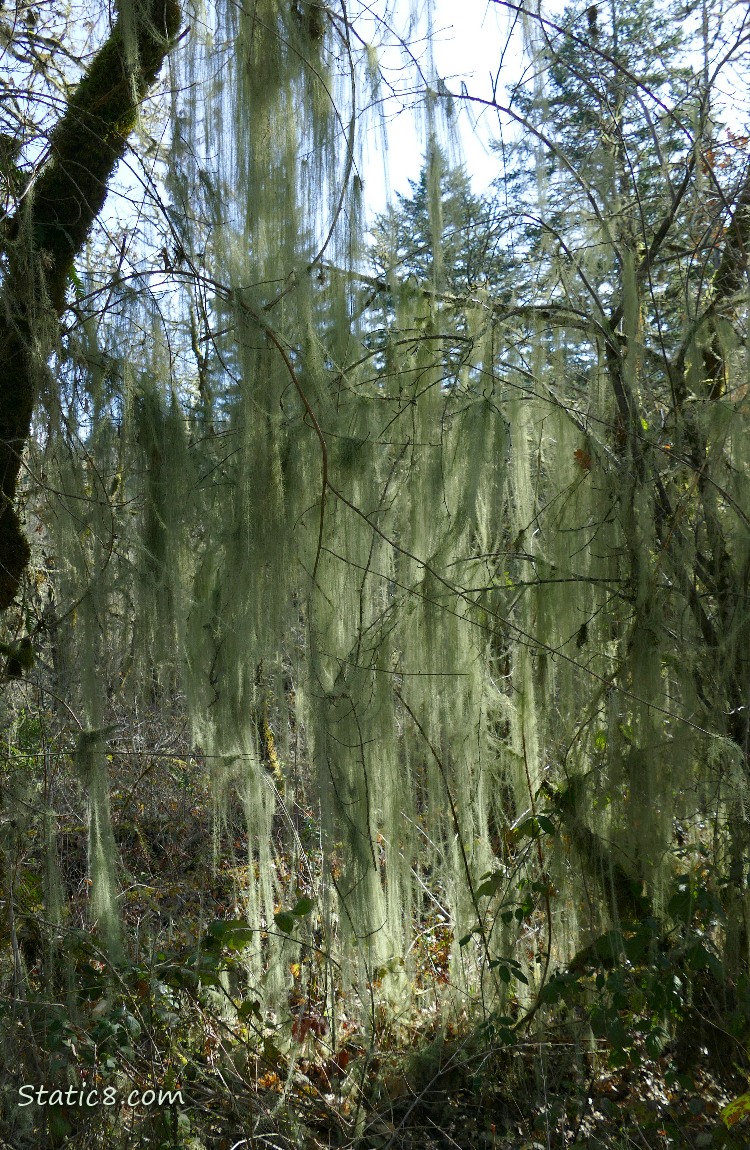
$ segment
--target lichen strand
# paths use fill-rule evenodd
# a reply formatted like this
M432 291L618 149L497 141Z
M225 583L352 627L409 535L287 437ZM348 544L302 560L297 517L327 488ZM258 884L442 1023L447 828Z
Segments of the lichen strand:
M71 98L65 115L50 135L51 162L38 182L32 208L34 243L52 256L47 282L49 295L58 314L63 309L67 279L73 262L105 200L108 182L125 149L127 140L135 124L139 104L157 76L173 36L179 28L180 10L175 0L153 0L147 18L141 17L136 23L137 72L130 68L121 17Z
M36 184L34 196L28 198L28 216L16 230L30 233L35 249L42 252L44 288L58 316L65 308L65 291L72 264L105 200L108 181L124 151L136 118L138 104L158 75L170 42L179 29L180 11L177 0L151 0L146 11L123 12L70 100L66 112L50 136L51 159ZM4 381L0 406L0 611L9 609L31 554L14 503L24 447L29 436L35 393L32 366L28 284L23 277L9 276L6 280L0 330L0 376ZM127 50L123 21L129 15Z

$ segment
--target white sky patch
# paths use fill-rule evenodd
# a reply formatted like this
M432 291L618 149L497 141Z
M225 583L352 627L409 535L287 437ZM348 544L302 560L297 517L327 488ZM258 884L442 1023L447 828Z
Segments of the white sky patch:
M410 195L410 181L416 181L423 166L429 128L425 121L424 94L429 86L436 92L436 103L445 103L447 91L455 94L453 134L449 140L437 131L452 163L464 163L476 193L483 193L502 172L501 156L490 147L492 141L516 139L519 129L491 103L507 104L510 93L531 66L523 41L520 19L514 5L492 0L433 0L431 23L418 0L395 0L387 6L386 22L391 31L384 37L382 27L372 31L373 41L382 44L377 55L386 79L382 89L384 131L370 133L365 144L363 170L366 209L369 220L395 198L396 193ZM747 131L750 114L746 55L740 51L748 17L743 4L728 13L710 15L708 72L711 76L716 120L736 132ZM564 0L549 0L538 9L551 34L566 9L574 6ZM698 74L705 65L697 36L694 50L685 54L685 64ZM698 33L699 12L685 22L686 34ZM415 85L414 69L406 61L418 60L424 83ZM585 12L583 0L577 7ZM404 38L399 46L397 32Z
M483 191L500 174L499 157L491 152L490 141L499 137L502 132L496 109L464 97L490 102L495 95L503 100L509 84L517 83L521 74L521 37L511 31L512 19L505 7L482 0L471 0L460 6L453 0L434 0L432 20L432 49L427 44L429 28L425 12L412 20L408 35L409 48L421 67L425 83L416 90L413 75L401 86L406 74L403 50L392 37L379 51L379 60L385 76L383 114L386 136L384 152L382 133L374 133L367 138L363 176L368 213L380 212L396 193L409 194L409 181L416 181L422 169L429 127L422 97L428 85L435 92L436 104L445 107L448 91L459 98L453 101L453 132L450 139L437 131L453 162L463 162L477 191ZM393 25L408 24L407 3L397 3Z

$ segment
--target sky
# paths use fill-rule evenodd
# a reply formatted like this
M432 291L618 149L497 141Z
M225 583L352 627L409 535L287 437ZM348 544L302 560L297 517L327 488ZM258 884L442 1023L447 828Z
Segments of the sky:
M433 51L434 69L449 91L487 99L492 97L493 77L497 75L510 27L507 11L500 6L483 0L434 0L433 29ZM382 210L388 200L398 193L409 194L409 181L418 179L425 148L426 128L415 109L407 107L411 101L407 89L402 100L390 99L385 104L388 161L386 173L382 139L371 138L365 153L363 176L366 200L370 212ZM490 150L490 140L497 137L499 129L496 115L492 109L468 103L455 116L455 131L452 141L444 137L452 160L464 162L477 192L484 191L499 173L497 157ZM501 94L506 83L517 81L521 72L520 38L516 33L512 50L506 54L501 71ZM395 85L403 81L401 56L394 51L382 54L380 61ZM425 71L430 67L426 47L418 33L411 41ZM408 0L397 0L395 21L405 13Z
M524 53L520 26L510 27L514 15L504 3L487 0L433 0L433 81L437 74L449 91L485 100L493 98L493 78L498 78L497 95L502 103L530 63ZM388 176L381 143L373 139L366 151L362 175L369 218L381 211L397 192L409 195L409 180L417 180L423 163L427 133L411 110L408 99L386 101ZM718 120L736 132L750 134L750 103L748 99L747 62L739 57L735 63L727 61L726 51L744 30L743 17L746 4L729 5L719 19L718 5L713 8L711 68L717 67L721 76L712 84L714 113ZM450 157L464 162L476 193L482 193L500 173L498 156L490 150L490 140L499 138L501 126L495 110L465 100L456 118L456 151ZM394 13L392 24L406 34L426 74L429 70L424 17L416 32L406 33L410 10L426 5L426 0L384 0ZM383 54L379 61L396 86L407 88L402 56L395 52ZM574 0L539 0L543 16L555 22ZM702 55L686 53L685 63L700 73L703 64ZM693 27L700 16L700 8L694 4ZM576 7L585 10L585 0L577 0ZM372 0L359 0L364 9Z

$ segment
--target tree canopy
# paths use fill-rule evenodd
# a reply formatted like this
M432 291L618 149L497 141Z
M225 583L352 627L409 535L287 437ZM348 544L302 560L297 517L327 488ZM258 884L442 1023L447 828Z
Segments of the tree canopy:
M417 1115L432 1123L429 1086L452 1068L483 1095L494 1141L518 1056L528 1083L552 1079L554 1100L533 1103L550 1147L594 1137L590 1084L607 1071L647 1065L688 1099L702 1058L723 1093L723 1142L750 1109L736 1077L747 1070L750 566L747 407L748 137L724 90L747 80L746 11L738 7L632 3L569 7L561 14L504 2L509 31L490 98L452 84L417 56L418 23L400 41L404 70L424 87L425 148L422 172L385 212L367 216L363 134L390 82L384 59L400 45L387 15L298 0L195 6L122 0L113 14L26 6L0 18L6 57L0 144L4 214L0 258L0 595L5 741L0 776L6 916L2 939L3 1135L14 1145L205 1146L280 1133L300 1145L411 1145ZM463 103L498 116L498 178L481 194L449 159L444 125ZM56 1109L19 1106L19 1087L180 1090L180 1098L146 1116L130 1101L84 1125L70 1099ZM399 1096L387 1063L400 1050L407 1087ZM557 1039L571 1051L564 1071L552 1063ZM645 1144L666 1146L663 1114ZM506 1146L533 1132L508 1122Z

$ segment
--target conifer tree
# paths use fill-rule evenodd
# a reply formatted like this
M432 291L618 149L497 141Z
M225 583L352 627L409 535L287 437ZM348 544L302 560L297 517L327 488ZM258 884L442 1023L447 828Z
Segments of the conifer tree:
M107 771L126 738L133 794L149 771L170 787L159 749L175 731L212 804L213 853L232 862L234 919L195 940L215 960L228 929L242 956L222 973L227 1026L270 1016L292 1042L302 952L321 961L306 991L320 995L333 1032L343 1009L374 1035L384 1010L415 1010L420 943L438 915L446 942L437 1007L501 1020L506 1039L539 1017L557 966L572 983L597 960L657 954L684 974L688 929L675 912L674 884L700 856L728 925L706 922L705 955L747 973L745 805L748 777L748 466L745 425L748 199L744 147L713 123L706 77L690 80L674 13L648 5L572 8L558 22L524 9L525 47L535 79L499 111L522 129L496 202L476 195L433 143L412 194L378 219L369 253L363 243L358 126L377 79L373 51L360 51L345 9L263 0L221 5L173 51L166 149L143 133L147 167L136 240L85 245L141 103L179 32L176 7L129 3L65 105L34 178L9 155L4 189L15 206L5 234L0 354L8 382L0 410L0 607L12 605L29 558L16 507L24 445L30 474L28 503L44 552L3 635L12 736L20 746L25 687L54 696L56 732L88 805L89 925L116 980L129 961ZM67 926L51 848L46 889L55 942ZM173 962L174 990L199 990L201 966ZM44 777L44 840L54 846L54 809ZM16 945L14 975L19 997L28 973ZM28 647L32 629L42 657L34 670ZM45 422L31 435L34 400Z
M742 418L735 404L721 404L731 368L742 372L745 313L737 302L746 285L743 155L729 146L721 176L710 158L718 131L708 80L684 69L688 46L672 11L655 5L569 8L560 20L529 20L528 40L535 64L536 84L515 94L512 107L529 131L517 154L516 192L508 222L518 255L514 278L519 309L535 320L536 352L530 340L524 347L530 429L537 437L536 495L513 547L514 565L529 604L525 626L545 642L543 689L552 697L556 745L568 768L560 809L582 862L606 901L613 889L624 917L658 907L676 817L698 827L706 811L701 782L706 754L719 760L723 799L713 814L716 827L732 825L724 846L739 858L745 830L729 816L744 785L733 772L747 757L740 683L746 679L737 639L746 629L744 549L737 547L742 512L733 492L743 470L735 450ZM686 759L697 767L693 810L685 806ZM620 878L650 893L638 912ZM572 709L572 666L578 692L588 679L590 691ZM593 813L606 802L606 818Z

